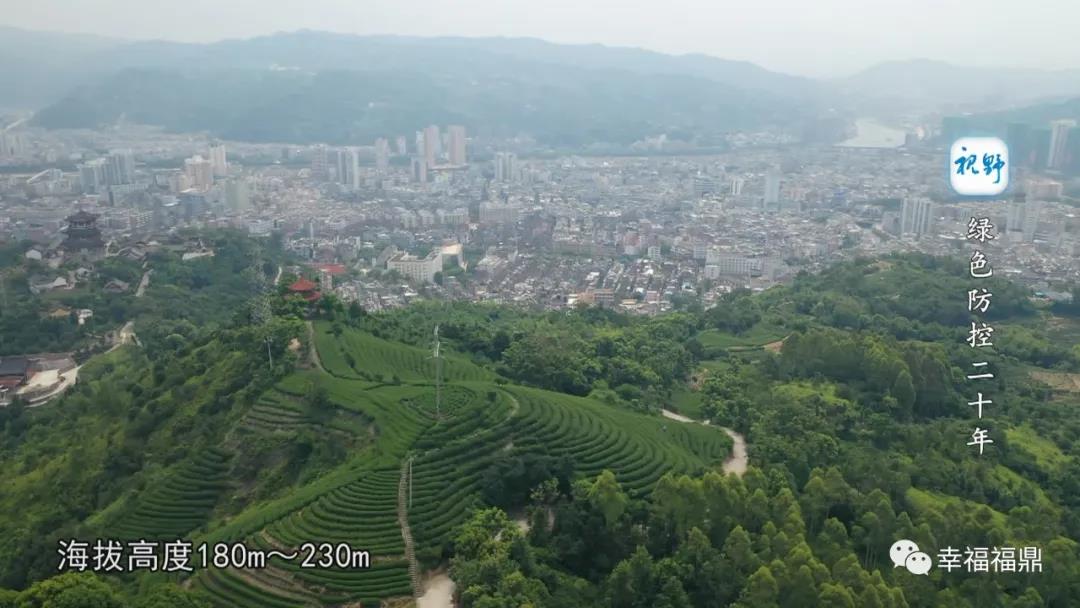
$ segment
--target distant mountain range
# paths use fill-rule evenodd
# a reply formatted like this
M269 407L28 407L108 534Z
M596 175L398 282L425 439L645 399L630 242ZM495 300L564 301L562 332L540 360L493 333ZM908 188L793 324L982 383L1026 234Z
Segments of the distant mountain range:
M706 145L717 144L726 131L779 125L797 128L813 121L823 95L819 84L807 79L773 73L751 64L697 56L675 57L633 49L559 45L528 39L413 38L388 36L356 36L304 31L202 45L162 42L117 43L88 53L79 62L73 89L38 112L35 123L49 127L88 127L110 123L120 118L182 130L206 130L227 138L257 141L365 143L380 135L408 132L428 124L462 123L475 133L509 136L526 135L552 145L578 145L600 142L624 144L660 133Z
M88 57L92 57L101 52L123 45L125 41L86 35L30 31L7 27L0 27L0 81L6 84L0 88L0 108L33 109L56 100L83 79L80 72Z
M241 69L180 71L157 68L124 69L94 84L82 87L36 114L36 123L49 127L82 127L112 123L122 116L131 122L161 125L176 131L209 131L227 139L263 142L369 143L380 136L408 133L429 124L464 124L475 134L511 137L524 134L551 146L580 146L599 142L626 144L657 134L714 146L727 131L784 123L794 124L809 113L787 99L750 94L711 80L668 74L631 77L615 70L587 70L578 68L535 66L516 75L454 76L398 70L344 70L306 71Z
M1045 70L1014 68L987 68L965 67L938 61L918 59L882 63L835 82L838 92L862 107L870 106L881 109L937 106L940 110L959 110L979 112L1001 110L1019 105L1080 95L1080 70Z
M710 144L728 130L779 126L830 136L838 119L870 113L934 109L998 111L1024 103L1080 95L1080 72L969 69L926 60L883 63L844 79L823 81L772 72L754 64L699 55L674 56L640 49L556 44L535 39L369 36L303 31L205 44L121 40L0 28L0 81L20 84L0 90L0 107L40 109L34 122L45 127L92 127L124 119L180 130L206 130L227 138L259 141L361 143L383 134L407 132L427 124L464 123L475 133L530 136L550 144L625 143L656 134Z

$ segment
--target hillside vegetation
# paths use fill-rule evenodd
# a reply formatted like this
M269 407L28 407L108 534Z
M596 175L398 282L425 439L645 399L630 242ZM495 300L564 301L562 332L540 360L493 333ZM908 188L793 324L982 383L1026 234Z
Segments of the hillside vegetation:
M1019 286L996 282L993 320L1010 339L984 354L998 376L982 387L996 402L979 422L969 407L971 349L965 344L964 269L953 262L918 255L848 262L760 294L734 293L709 310L640 320L593 308L546 314L484 305L427 303L373 316L330 300L314 312L310 330L292 314L296 302L279 301L271 324L257 324L239 314L215 331L157 339L92 360L80 389L46 411L4 413L0 466L15 473L3 503L0 570L15 606L61 588L99 600L98 605L172 605L294 606L397 605L419 593L423 572L448 566L463 606L829 608L834 606L1067 607L1080 580L1080 459L1078 398L1033 380L1032 369L1070 373L1080 368L1080 349L1049 329L1080 321L1035 305ZM371 568L305 568L275 557L265 569L203 569L187 577L49 577L56 538L102 536L238 541L252 549L289 551L306 542L340 542L370 552ZM932 556L947 546L1039 546L1043 556L1043 574L968 575L936 569L923 578L893 567L887 551L897 538L911 539ZM749 444L750 468L743 476L722 474L733 444L723 429L659 417L693 394L697 415L742 434ZM966 444L976 422L996 441L982 456ZM442 336L443 378L438 383L430 349L435 322ZM265 359L266 332L272 332L275 368ZM527 533L506 514L525 513ZM74 428L90 430L91 440L74 440ZM319 357L308 357L310 334Z
M349 144L369 144L378 137L411 131L419 124L463 124L491 136L510 137L526 132L545 145L574 147L600 143L625 145L663 132L708 146L722 145L726 131L771 127L781 115L793 124L806 114L796 103L760 93L748 92L708 79L678 74L633 75L613 70L587 70L569 66L526 63L527 72L472 73L459 77L420 71L389 71L370 64L317 72L269 71L264 68L203 69L144 67L122 70L76 88L35 115L35 123L46 128L90 128L110 125L120 119L181 132L208 131L219 137L238 141ZM472 86L458 86L464 77L472 80ZM215 96L202 95L202 91L216 90Z
M354 456L346 474L328 484L322 480L296 490L289 506L273 503L245 512L236 519L252 522L209 535L261 546L294 548L310 540L347 543L371 551L378 568L357 572L300 570L287 561L276 560L268 569L248 572L212 571L196 577L196 583L222 606L286 605L300 597L327 605L353 601L371 603L412 594L408 560L397 515L402 459L411 459L412 505L407 508L417 559L433 568L449 550L453 531L476 509L490 503L508 507L524 504L533 485L554 477L564 484L608 470L636 496L648 495L659 478L668 472L701 473L720 464L730 451L730 439L717 429L689 427L668 433L666 422L657 417L618 409L586 399L490 382L495 375L459 356L446 357L441 405L436 410L433 361L425 350L383 340L348 327L336 335L330 322L316 323L316 344L327 371L304 371L284 379L272 392L302 396L304 391L323 391L333 406L372 419L380 434L368 451Z

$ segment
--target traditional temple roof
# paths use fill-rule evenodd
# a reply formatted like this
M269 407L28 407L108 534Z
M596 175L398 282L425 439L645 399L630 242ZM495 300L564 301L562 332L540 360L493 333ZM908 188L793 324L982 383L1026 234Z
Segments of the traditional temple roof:
M319 270L326 272L332 275L340 275L346 273L346 267L342 264L318 264L314 266Z
M302 277L288 287L289 290L295 292L310 292L316 290L318 286L317 284L305 278Z
M69 222L86 223L95 221L101 216L90 213L84 210L80 210L65 219Z
M29 359L23 357L13 356L0 359L0 376L17 376L21 377L27 375L30 365Z
M96 250L104 248L105 243L101 235L101 231L96 225L96 221L101 216L80 210L67 218L68 226L61 231L67 235L61 247L70 252L84 250Z

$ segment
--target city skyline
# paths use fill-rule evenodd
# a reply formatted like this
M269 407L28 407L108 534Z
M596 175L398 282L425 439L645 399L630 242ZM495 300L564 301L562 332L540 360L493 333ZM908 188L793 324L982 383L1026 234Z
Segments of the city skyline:
M1038 8L1007 2L984 3L974 24L967 6L956 2L943 4L924 1L913 4L868 7L850 0L828 0L810 7L779 0L739 7L737 12L689 0L665 4L663 11L647 6L620 7L606 1L580 6L559 0L538 13L527 11L521 2L509 2L491 6L478 3L458 4L450 15L428 0L405 6L377 1L357 5L336 0L315 0L303 14L295 14L284 4L236 1L225 4L200 0L187 2L175 18L164 22L129 0L106 0L98 14L110 16L106 21L74 8L69 0L49 0L7 11L0 25L45 31L89 34L129 40L164 40L203 43L305 29L362 35L379 35L537 38L561 44L595 44L646 49L672 55L702 54L729 60L748 61L774 71L817 78L842 78L882 62L927 59L974 67L1016 67L1053 70L1079 67L1080 42L1070 35L1068 13L1077 9L1061 1L1045 2ZM1037 39L1032 28L1016 27L1021 22L1040 22Z

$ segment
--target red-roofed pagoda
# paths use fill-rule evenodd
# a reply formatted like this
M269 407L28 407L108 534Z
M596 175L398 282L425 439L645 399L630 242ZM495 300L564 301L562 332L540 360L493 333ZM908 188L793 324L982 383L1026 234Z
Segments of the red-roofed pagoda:
M321 294L318 290L318 284L302 277L287 288L290 294L300 295L306 302L313 303L321 299Z

